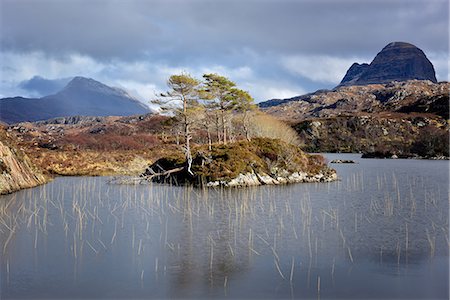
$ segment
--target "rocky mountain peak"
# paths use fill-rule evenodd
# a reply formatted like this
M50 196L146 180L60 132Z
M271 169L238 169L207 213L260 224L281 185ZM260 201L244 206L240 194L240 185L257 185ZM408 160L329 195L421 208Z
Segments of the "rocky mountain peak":
M72 90L87 90L106 93L112 93L117 92L118 89L110 87L106 85L91 78L87 78L79 76L76 76L69 82L63 90L63 91Z
M69 87L73 88L80 87L81 87L104 85L99 82L93 79L80 76L76 76L67 84L66 88Z
M347 85L355 85L378 84L388 83L394 81L405 81L414 79L421 80L429 80L433 82L437 82L433 65L428 59L422 50L409 43L403 42L392 42L385 46L376 56L370 64L360 64L354 63L349 69L340 84L340 86Z
M124 90L116 87L112 87L100 82L93 79L80 76L76 76L71 80L59 94L77 94L86 92L91 94L93 93L104 96L111 97L109 96L127 98L136 102L140 103L136 98Z

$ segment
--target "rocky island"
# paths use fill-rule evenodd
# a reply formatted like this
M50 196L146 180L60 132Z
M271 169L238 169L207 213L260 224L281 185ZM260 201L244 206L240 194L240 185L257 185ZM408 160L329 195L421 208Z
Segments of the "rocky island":
M192 167L192 175L187 172L185 159L181 153L160 159L147 168L141 176L144 180L162 183L168 183L178 185L193 184L197 186L214 186L237 187L263 185L270 185L305 182L329 182L338 179L335 170L329 168L321 155L310 155L305 153L297 146L282 141L278 139L256 138L249 141L242 141L224 145L214 145L209 151L207 147L198 147L194 152Z

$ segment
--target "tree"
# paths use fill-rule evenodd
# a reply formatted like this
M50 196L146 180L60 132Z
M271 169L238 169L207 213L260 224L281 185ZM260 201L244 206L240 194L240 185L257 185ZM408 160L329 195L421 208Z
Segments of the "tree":
M238 112L242 113L242 124L246 138L249 142L251 140L250 136L249 119L249 113L257 108L254 103L253 104L254 100L248 92L237 88L231 88L231 95L234 100L234 110Z
M233 110L236 106L236 102L233 96L233 88L237 85L226 77L215 74L206 74L202 76L205 79L204 86L201 92L203 99L207 100L212 101L212 105L219 111L221 122L222 136L222 140L225 145L227 142L227 129L226 125L227 121L227 113Z
M178 75L171 75L167 83L170 90L160 94L161 98L151 102L161 105L160 106L163 111L168 111L181 120L184 133L184 149L187 165L187 170L189 174L193 175L191 170L192 160L190 141L192 139L191 132L191 127L202 108L199 102L199 89L200 81L192 77L188 74L182 74Z

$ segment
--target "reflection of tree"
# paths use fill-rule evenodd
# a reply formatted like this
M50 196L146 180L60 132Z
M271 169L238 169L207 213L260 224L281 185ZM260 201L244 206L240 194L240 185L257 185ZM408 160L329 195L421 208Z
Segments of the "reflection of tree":
M179 269L174 278L174 286L170 290L175 292L179 296L187 296L183 292L196 290L192 287L199 284L198 289L217 287L223 287L226 280L229 281L234 275L244 271L250 265L250 253L244 249L243 243L240 239L239 226L232 222L244 222L245 214L240 214L236 217L236 208L230 204L229 190L223 190L217 193L217 197L209 198L208 192L201 192L197 199L192 199L190 190L185 190L181 210L184 217L180 228L178 244L182 245L178 256L169 260L178 260ZM247 199L240 198L234 205Z

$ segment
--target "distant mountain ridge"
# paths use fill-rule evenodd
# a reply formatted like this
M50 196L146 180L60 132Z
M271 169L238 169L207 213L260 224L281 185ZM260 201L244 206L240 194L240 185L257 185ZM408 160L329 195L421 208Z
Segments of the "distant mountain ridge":
M73 78L64 88L55 94L39 98L31 98L17 97L0 99L0 121L7 123L13 123L29 121L36 121L59 117L76 116L125 116L150 113L150 109L123 90L118 88L110 87L93 79L78 76Z

